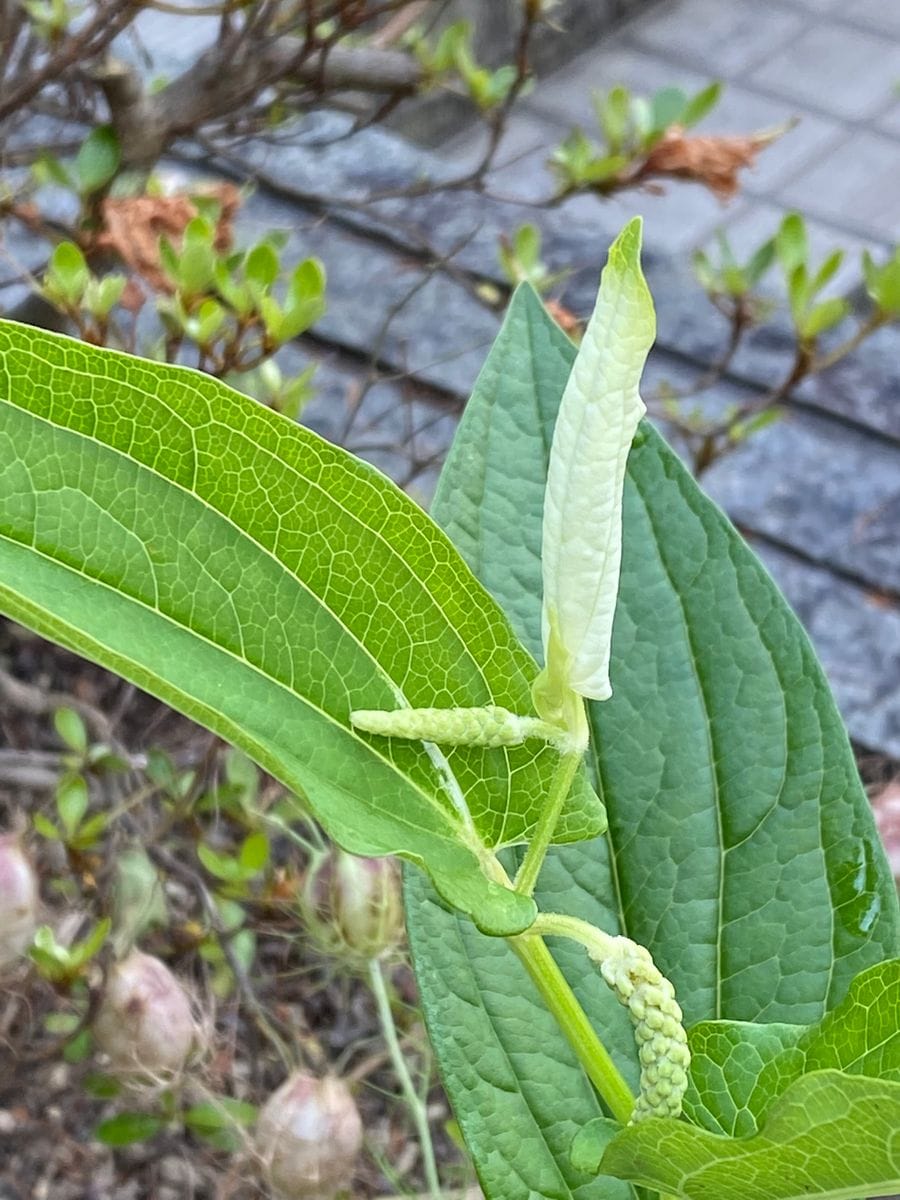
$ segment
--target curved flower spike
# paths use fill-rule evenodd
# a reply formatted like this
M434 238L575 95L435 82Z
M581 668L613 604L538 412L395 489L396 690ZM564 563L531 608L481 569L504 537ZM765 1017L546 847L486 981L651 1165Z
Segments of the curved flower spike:
M625 227L610 248L596 303L563 396L552 444L545 500L542 553L545 678L534 696L545 719L562 719L567 693L602 701L611 695L609 676L610 647L621 560L623 483L628 452L645 407L637 391L641 374L656 331L652 300L640 267L641 219L636 217Z

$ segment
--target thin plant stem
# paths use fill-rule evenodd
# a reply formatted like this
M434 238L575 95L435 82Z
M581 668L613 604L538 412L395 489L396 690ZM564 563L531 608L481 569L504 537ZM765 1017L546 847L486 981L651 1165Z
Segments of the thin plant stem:
M373 957L368 964L369 981L375 1001L380 1026L394 1069L416 1130L423 1158L423 1165L430 1196L435 1200L441 1200L442 1195L425 1103L417 1092L399 1042L381 960Z
M533 894L539 874L566 799L583 756L582 750L578 749L561 754L552 782L547 802L541 812L515 880L515 890L528 897Z
M507 939L535 984L549 1010L555 1018L589 1078L614 1117L624 1125L630 1120L634 1106L634 1096L593 1027L555 960L541 937L526 933Z

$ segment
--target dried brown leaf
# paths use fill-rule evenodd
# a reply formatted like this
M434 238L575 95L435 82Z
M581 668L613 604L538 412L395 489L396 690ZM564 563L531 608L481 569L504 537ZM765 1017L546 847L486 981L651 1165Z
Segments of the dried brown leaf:
M163 235L178 247L188 224L198 213L198 208L191 195L183 193L162 196L107 197L101 205L101 226L94 240L93 249L112 253L157 291L172 291L172 284L161 268L159 253L159 240ZM233 240L233 219L240 202L240 192L233 184L221 183L193 194L215 199L221 205L216 230L215 246L218 251L228 250Z
M560 327L566 333L571 337L580 334L582 330L581 323L577 317L568 309L558 301L548 298L544 303L545 309L551 317Z
M656 176L675 177L703 184L721 199L726 200L735 195L739 188L738 172L744 168L753 166L759 151L781 134L781 130L764 132L750 135L687 135L682 127L673 124L652 149L639 173L641 179Z

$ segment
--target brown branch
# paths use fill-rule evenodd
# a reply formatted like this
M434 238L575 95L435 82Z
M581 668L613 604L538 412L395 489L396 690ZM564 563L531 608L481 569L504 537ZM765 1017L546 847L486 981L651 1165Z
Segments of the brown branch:
M128 166L150 168L179 135L196 131L206 123L235 112L264 89L280 82L296 82L324 91L351 90L402 95L413 93L422 79L422 68L402 51L335 46L325 54L299 38L281 37L271 42L251 45L226 41L209 49L186 71L158 93L146 96L135 74L122 63L109 64L96 76L109 104L112 119Z
M133 19L135 0L112 0L107 5L101 5L93 19L79 33L63 42L58 51L50 56L40 68L36 70L0 102L0 121L26 104L48 83L56 81L74 65L99 54Z

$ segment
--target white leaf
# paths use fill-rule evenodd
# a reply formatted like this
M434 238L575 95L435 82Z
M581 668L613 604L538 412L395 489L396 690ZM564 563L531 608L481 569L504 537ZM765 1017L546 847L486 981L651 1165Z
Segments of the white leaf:
M549 662L551 624L555 625L559 644L568 660L565 670L568 687L583 697L600 700L610 697L609 666L611 637L621 562L622 494L627 456L644 408L638 389L642 370L655 336L655 316L651 297L640 268L641 220L637 217L626 226L610 248L608 262L602 274L598 299L566 387L555 429L550 459L543 524L543 631L545 659Z

